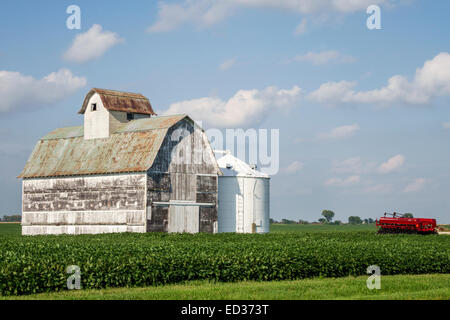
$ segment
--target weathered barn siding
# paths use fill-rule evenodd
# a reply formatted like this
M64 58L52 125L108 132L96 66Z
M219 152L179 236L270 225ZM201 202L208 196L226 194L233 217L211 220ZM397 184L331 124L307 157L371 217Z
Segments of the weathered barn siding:
M109 129L110 133L112 133L116 132L119 128L123 127L124 124L130 122L127 118L127 113L118 111L110 111L109 114ZM133 119L137 120L139 119L150 118L150 115L146 114L133 114Z
M182 220L179 216L183 210L186 217L195 215L196 219L188 219L194 224L185 227L190 230L196 227L199 232L207 232L214 233L217 229L217 186L218 168L214 155L204 132L189 119L184 119L169 129L152 166L148 171L147 180L147 231L179 232L181 227L175 225ZM187 207L182 210L169 209L176 206ZM172 219L178 219L175 224Z
M114 132L120 128L124 124L128 122L127 118L127 114L123 112L115 111L110 111L109 114L109 129L111 133Z
M130 232L146 232L146 174L116 174L110 175L59 178L23 179L22 233L26 235L41 234L54 234L69 233L73 234L92 233Z

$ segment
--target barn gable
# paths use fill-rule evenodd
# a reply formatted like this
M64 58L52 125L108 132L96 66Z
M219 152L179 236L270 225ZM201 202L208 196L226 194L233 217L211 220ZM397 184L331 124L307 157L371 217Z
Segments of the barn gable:
M140 94L105 89L93 88L89 92L86 96L82 106L78 114L84 114L88 107L91 98L96 94L98 94L104 107L108 110L113 111L117 111L133 113L139 114L156 115L151 106L149 99L144 96Z
M218 231L217 221L218 203L218 176L221 172L207 138L202 129L193 123L188 117L174 124L168 131L157 156L147 174L147 231L172 232L203 232L214 233Z

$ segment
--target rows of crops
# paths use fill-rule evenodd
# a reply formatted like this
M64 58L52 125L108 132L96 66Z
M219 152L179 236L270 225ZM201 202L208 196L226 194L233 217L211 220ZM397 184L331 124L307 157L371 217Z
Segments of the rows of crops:
M157 234L132 234L22 237L9 235L0 237L0 294L12 295L65 290L68 276L65 269L70 265L78 265L81 269L82 288L95 288L156 285L201 279L220 281L299 279L314 276L335 277L351 275L364 275L369 265L380 265L382 274L450 273L450 236L391 235L381 236L365 232L345 233L281 233L261 235L223 234L215 235L199 234L195 235Z

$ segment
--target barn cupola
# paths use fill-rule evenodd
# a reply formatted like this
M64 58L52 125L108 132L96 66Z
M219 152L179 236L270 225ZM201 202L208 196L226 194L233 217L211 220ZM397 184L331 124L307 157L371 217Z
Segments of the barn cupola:
M123 124L136 119L144 118L148 118L155 114L148 98L140 94L117 91L93 88L89 91L84 100L83 105L78 113L84 115L84 140L90 139L107 138Z

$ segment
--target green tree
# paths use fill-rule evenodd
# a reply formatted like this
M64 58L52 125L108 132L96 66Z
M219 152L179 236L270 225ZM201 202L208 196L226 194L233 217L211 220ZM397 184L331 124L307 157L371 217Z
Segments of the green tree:
M413 214L411 213L405 213L403 216L403 217L408 218L413 218Z
M350 216L348 219L348 223L351 224L360 224L362 223L362 219L358 216Z
M296 224L296 221L291 220L287 219L282 219L281 223L284 224Z
M5 215L2 220L1 218L0 221L7 222L21 222L21 215L9 215L11 216Z
M317 220L319 221L319 222L323 224L326 223L327 220L325 218L321 218Z
M329 224L332 220L335 214L333 211L329 210L323 210L322 212L322 216L324 216L324 217Z

